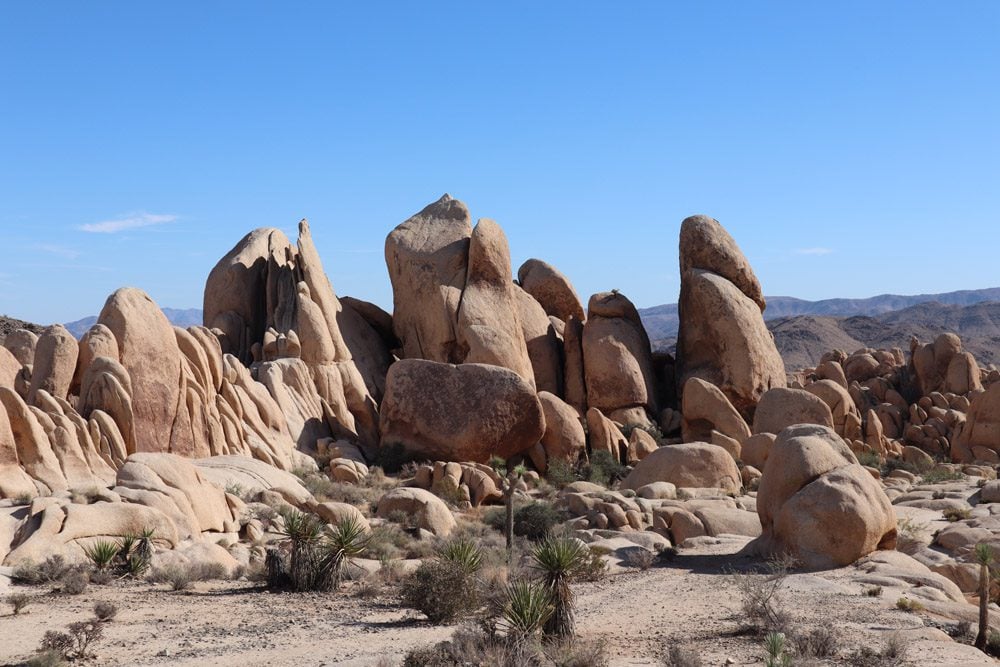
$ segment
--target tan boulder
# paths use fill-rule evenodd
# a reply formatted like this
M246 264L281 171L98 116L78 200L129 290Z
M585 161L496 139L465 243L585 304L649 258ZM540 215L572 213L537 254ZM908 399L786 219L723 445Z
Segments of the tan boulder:
M128 491L147 492L140 496L132 495L129 500L156 507L171 517L182 534L197 536L203 531L230 532L238 528L238 517L234 517L223 490L219 489L205 478L197 467L188 460L172 454L137 453L130 456L118 471L115 489L125 497L129 495Z
M532 369L536 387L539 392L546 391L557 396L563 396L562 341L556 331L552 321L533 297L515 284L513 290L525 342Z
M827 359L819 364L816 369L816 375L821 380L830 380L842 387L846 391L849 385L846 378L846 375L841 365L838 361L831 359Z
M282 496L288 503L297 507L305 507L313 498L294 474L277 468L259 460L245 456L229 455L192 460L191 463L197 467L202 478L223 490L230 486L234 485L250 493L261 491L272 491Z
M315 512L322 520L328 524L336 526L346 520L353 520L366 532L370 532L371 528L369 522L357 508L351 504L338 502L323 502L316 505Z
M719 489L728 494L737 494L741 488L741 477L735 462L728 452L722 448L708 443L687 443L660 447L634 466L632 472L622 481L622 488L635 490L648 484L656 482L669 482L680 488L712 488Z
M727 280L758 306L762 313L766 306L760 284L749 263L734 240L718 221L702 214L684 219L680 233L680 269L682 277L690 269L708 270Z
M761 433L755 434L743 442L741 448L741 459L746 465L754 467L761 470L764 468L772 447L777 435L769 433Z
M776 440L764 468L757 495L757 507L764 533L758 545L765 553L787 553L799 559L808 567L826 568L847 565L877 549L893 549L896 541L896 515L881 486L857 461L850 449L831 428L815 425L799 425L785 429Z
M394 296L393 322L395 331L402 344L404 357L456 363L461 362L464 357L457 342L456 327L459 306L466 281L470 238L472 233L469 211L463 203L445 194L440 200L431 204L395 228L386 239L385 256Z
M490 364L510 369L533 386L534 376L523 332L511 274L509 246L505 235L497 223L489 219L480 219L472 231L469 248L467 277L459 308L456 330L456 339L463 353L462 362Z
M711 438L711 432L714 430L739 442L745 441L751 434L750 427L719 388L697 377L692 377L684 384L682 396L682 439L688 442L705 441Z
M681 316L677 347L678 390L682 392L684 384L690 377L697 377L720 388L743 418L750 418L759 399L768 389L785 386L785 369L773 339L764 322L758 304L744 294L731 282L712 272L691 268L683 274L679 307Z
M956 439L956 443L961 447L970 449L977 446L1000 451L1000 382L996 382L989 385L984 392L978 394L972 399L965 424Z
M582 343L584 326L582 321L574 317L566 321L563 336L564 382L565 400L570 405L583 417L587 410L587 394Z
M19 395L7 387L0 387L0 404L5 410L11 438L15 445L18 463L30 477L37 481L43 489L54 491L68 490L68 484L45 430L38 420L38 412L33 412Z
M177 345L173 328L163 313L144 292L132 288L122 288L113 293L106 302L99 319L116 337L121 356L120 361L132 381L131 397L136 439L136 451L175 451L185 454L193 449L192 434L182 430L174 431L182 391L181 368L181 354Z
M824 379L806 385L804 390L821 399L830 409L834 429L841 437L853 439L856 434L851 433L853 423L860 424L861 416L854 401L844 385L833 379Z
M79 343L62 325L57 324L46 328L39 337L35 352L30 386L27 398L28 404L34 404L36 395L39 390L44 390L50 394L63 399L67 398L75 371L79 352Z
M2 347L9 351L17 360L20 366L29 366L34 364L34 357L38 339L38 335L26 329L17 329L3 337L2 343Z
M805 390L780 387L776 387L765 392L758 403L753 419L753 432L778 434L787 427L797 424L817 424L833 428L834 424L830 407L820 398Z
M982 389L981 374L979 367L973 355L968 352L960 352L952 355L945 375L944 386L944 391L956 394L966 394Z
M5 348L0 347L0 387L6 387L15 390L17 385L17 379L22 370L22 364L13 354Z
M413 457L432 460L473 461L485 463L493 456L505 458L527 451L542 439L545 428L542 408L532 387L513 371L484 364L463 364L458 366L415 359L404 359L390 366L385 397L381 406L380 425L383 446L399 444Z
M251 232L238 242L212 269L206 282L203 309L205 326L221 329L222 352L234 354L245 365L253 361L252 349L255 343L261 342L268 327L283 332L293 328L294 310L288 306L294 303L296 288L296 277L288 260L294 249L283 231L271 228L261 228Z
M615 291L592 295L588 307L589 318L584 325L582 345L588 406L599 410L624 424L651 425L649 414L658 414L658 403L656 395L650 343L635 306L623 295Z
M655 438L649 433L643 429L639 428L634 428L629 436L627 463L633 465L644 459L659 448L659 444Z
M628 441L615 423L604 415L596 408L591 408L586 412L587 435L592 456L601 451L606 452L612 456L614 460L623 463L627 460Z
M423 489L413 488L397 488L388 492L377 501L377 516L381 518L387 518L396 512L403 512L420 528L428 531L438 537L447 537L455 528L457 524L451 512L445 503L432 493Z
M529 259L518 269L518 281L523 289L537 300L547 314L556 317L565 322L572 316L583 322L586 318L581 302L570 281L552 265L537 259Z
M586 458L586 435L580 422L579 416L573 408L556 396L546 391L542 391L537 394L544 415L545 429L541 439L547 461L559 460L573 465L582 458Z
M79 395L84 376L95 359L101 357L112 359L117 362L120 357L117 341L113 333L104 324L94 324L79 341L79 353L71 391Z
M870 353L864 352L857 354L851 355L844 364L844 371L848 383L855 382L864 382L879 375L880 363Z

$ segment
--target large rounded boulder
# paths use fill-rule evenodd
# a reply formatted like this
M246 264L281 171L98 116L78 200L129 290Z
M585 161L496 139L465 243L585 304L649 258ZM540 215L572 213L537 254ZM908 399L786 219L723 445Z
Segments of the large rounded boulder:
M787 427L798 424L815 424L832 427L834 423L830 407L819 397L803 389L777 387L769 390L762 397L756 408L753 423L753 432L778 434Z
M659 447L635 465L632 471L622 482L622 488L636 490L648 484L656 482L669 482L680 488L712 488L719 489L728 494L737 494L742 486L740 473L731 455L722 447L708 443L696 442Z
M895 512L881 486L858 462L851 450L831 428L817 425L796 425L782 431L770 450L758 490L757 505L763 531L758 545L765 554L789 554L810 568L829 568L847 565L878 549L891 549L895 547L897 526Z
M545 431L545 422L541 406L532 386L515 372L501 367L483 364L456 365L406 358L391 365L386 381L386 393L381 407L380 424L382 447L400 445L411 457L431 460L487 462L493 455L505 458L527 451L540 441Z

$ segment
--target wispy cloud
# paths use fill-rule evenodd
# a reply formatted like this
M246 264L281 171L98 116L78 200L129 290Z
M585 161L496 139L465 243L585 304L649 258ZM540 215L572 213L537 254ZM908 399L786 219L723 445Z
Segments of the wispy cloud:
M35 244L33 248L47 253L71 260L77 259L81 253L77 250L73 248L51 244Z
M810 247L808 248L803 248L795 249L793 252L798 255L811 255L815 256L826 255L833 253L834 249L823 247Z
M179 216L168 214L153 214L145 212L136 212L123 215L113 219L80 225L79 229L86 232L97 233L115 233L128 230L174 222Z

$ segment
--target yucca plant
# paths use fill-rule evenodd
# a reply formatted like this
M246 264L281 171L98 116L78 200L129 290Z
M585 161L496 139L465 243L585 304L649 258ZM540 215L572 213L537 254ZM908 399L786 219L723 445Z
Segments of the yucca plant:
M571 578L588 563L590 556L589 548L579 541L569 538L548 537L531 552L532 567L540 572L542 581L552 600L553 612L547 620L544 630L546 634L564 637L573 636L575 627L572 590L569 584Z
M124 563L127 562L139 540L138 534L129 532L121 536L118 545L118 559Z
M471 576L476 574L481 569L484 555L479 546L469 539L458 539L445 544L438 552L439 559L451 562L460 567L465 574Z
M987 544L981 543L976 545L973 555L976 563L980 565L979 590L979 622L978 633L974 644L977 649L985 651L989 636L989 623L988 608L990 600L989 592L990 584L990 567L994 560L992 548Z
M791 658L786 652L786 639L784 634L777 632L771 632L765 638L765 649L767 654L765 658L765 667L790 667L791 663Z
M517 581L507 586L507 599L502 614L504 628L508 638L517 644L524 642L541 630L553 613L554 608L548 588L536 582L528 581Z
M313 515L291 509L282 513L284 520L284 528L281 533L290 542L291 550L288 573L294 590L299 591L315 590L318 585L320 552L319 547L323 532L323 524Z
M347 568L353 559L361 555L367 547L371 538L362 523L354 517L350 517L341 521L322 541L320 548L322 555L318 564L318 572L316 578L316 587L323 590L330 590L338 587Z
M105 570L110 566L118 553L119 548L117 544L113 542L105 540L99 540L91 544L83 547L85 553L98 570Z

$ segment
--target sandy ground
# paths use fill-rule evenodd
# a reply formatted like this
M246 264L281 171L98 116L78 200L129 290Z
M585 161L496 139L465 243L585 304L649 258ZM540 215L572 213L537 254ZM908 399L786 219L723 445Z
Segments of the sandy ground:
M89 617L95 601L108 600L120 607L116 619L107 625L93 665L336 665L355 666L399 663L408 649L446 639L455 628L430 626L417 612L402 609L389 591L374 598L358 595L358 583L349 583L339 595L269 593L247 582L198 583L191 592L174 592L150 584L93 586L80 596L51 595L46 588L15 587L40 597L19 616L12 616L6 606L0 619L0 664L15 664L31 655L47 629L61 629L71 622ZM612 665L656 665L669 645L679 643L698 650L707 665L762 665L762 640L741 632L739 597L727 572L755 565L734 554L740 544L724 541L684 551L673 563L643 571L631 570L616 573L599 582L576 584L579 635L605 643ZM976 650L955 643L920 639L934 619L894 609L895 599L865 597L846 569L815 574L795 573L788 578L782 600L801 629L830 624L838 631L839 655L820 664L851 665L850 655L861 645L882 646L889 634L903 629L909 649L906 666L994 664ZM0 590L2 598L12 589Z

